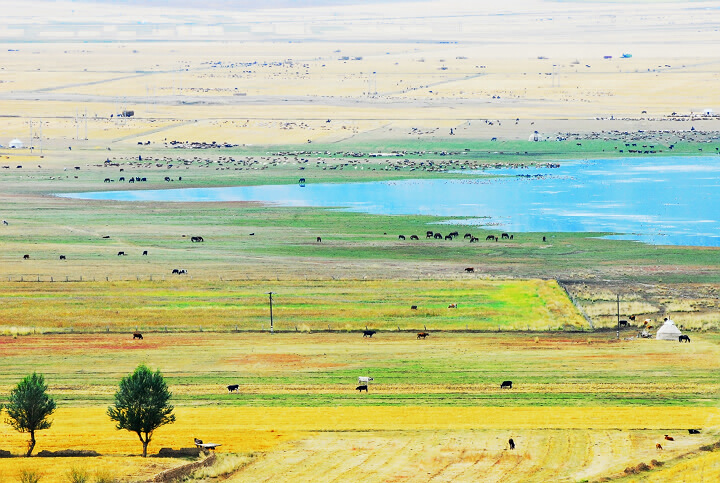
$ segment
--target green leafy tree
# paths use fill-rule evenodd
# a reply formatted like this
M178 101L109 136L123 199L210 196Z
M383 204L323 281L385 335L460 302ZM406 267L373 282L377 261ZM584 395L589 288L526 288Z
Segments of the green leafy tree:
M7 406L6 404L7 417L6 422L16 430L22 433L26 432L30 433L30 441L28 445L27 457L31 456L36 443L35 432L41 430L51 428L52 421L48 419L56 409L56 402L46 394L48 386L45 384L43 375L35 373L25 377L11 392Z
M143 457L147 457L147 447L155 430L163 425L175 422L175 417L172 413L174 406L167 404L172 395L159 370L154 373L144 365L139 365L133 374L123 378L115 395L115 404L109 407L107 413L111 420L116 422L116 429L120 430L124 429L136 433L143 444Z

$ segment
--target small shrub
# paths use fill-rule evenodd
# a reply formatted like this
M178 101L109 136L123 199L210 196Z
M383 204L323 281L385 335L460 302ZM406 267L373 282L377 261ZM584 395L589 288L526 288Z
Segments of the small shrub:
M89 476L88 471L82 468L74 467L67 472L66 478L69 483L89 483Z
M19 479L20 483L38 483L41 478L40 474L33 470L22 470L20 474Z
M664 465L664 462L659 461L655 459L654 459L652 460L651 461L651 466L656 467L660 467Z
M635 468L636 472L638 473L643 471L647 471L651 469L648 465L644 463L639 463Z
M117 483L118 480L113 476L112 476L108 470L97 470L95 473L95 480L94 478L95 483Z
M624 471L625 474L634 474L636 473L636 469L633 467L626 467Z

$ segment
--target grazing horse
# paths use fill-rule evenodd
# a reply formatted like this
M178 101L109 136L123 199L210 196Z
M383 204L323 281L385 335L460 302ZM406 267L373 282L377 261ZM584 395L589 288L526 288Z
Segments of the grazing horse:
M464 239L472 238L473 237L471 233L467 233L464 235Z
M543 236L542 239L543 243L544 242L548 241L546 240L546 236Z
M421 332L417 334L417 339L424 339L430 335L428 332Z
M364 390L365 390L367 394L368 390L368 385L360 385L356 387L356 390L360 391L358 392L360 393Z
M661 444L660 443L656 443L656 449L661 450L663 449Z
M419 237L416 235L411 235L410 240L419 240Z
M434 239L443 239L443 238L442 234L438 233L435 233L434 235Z
M509 388L507 389L512 389L512 381L503 381L501 384L500 388L502 389Z
M418 306L416 305L412 305L411 308L411 310L417 310L418 308Z
M61 260L66 260L66 256L64 255L60 255L59 258Z
M465 267L465 272L469 273L473 273L474 271L474 267L467 267L466 269Z
M459 232L455 231L448 234L452 237L456 237L459 236Z
M449 235L447 235L443 238L446 240L453 240L453 236Z
M148 251L146 250L144 250L142 254L143 256L147 256L148 255Z
M319 236L316 238L316 242L320 243L321 242L322 242L321 236L320 238Z
M372 336L378 331L370 330L365 330L363 331L363 335L364 339L366 337L372 338Z
M234 392L239 392L239 385L237 384L233 385L228 385L227 388L229 393Z
M689 336L685 335L680 335L679 338L679 342L685 342L690 343L691 341Z
M508 442L510 450L514 450L515 448L515 443L513 439L511 437Z
M143 340L143 337L141 333L136 331L136 332L133 333L133 340L138 339Z
M23 254L23 259L26 260L30 259L30 258L29 254L25 254L24 256Z
M493 235L489 235L486 237L486 241L493 240L497 240L497 238Z
M472 236L470 239L470 243L472 243L479 242L479 238L477 237Z
M451 303L453 304L449 304L448 307L450 309L456 309L458 305L456 304L458 303Z
M502 233L501 236L502 239L509 239L510 237L511 236L507 233Z
M398 238L400 240L404 240L407 238L403 235L399 235Z
M192 236L191 238L191 242L204 242L204 240L202 236Z

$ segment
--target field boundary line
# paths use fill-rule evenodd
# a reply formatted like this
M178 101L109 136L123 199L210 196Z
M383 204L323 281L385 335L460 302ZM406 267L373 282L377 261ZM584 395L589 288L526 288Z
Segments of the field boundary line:
M588 315L570 292L563 282L559 280L556 280L557 284L562 288L570 300L576 308L589 324L590 328L594 330L595 328L591 318Z

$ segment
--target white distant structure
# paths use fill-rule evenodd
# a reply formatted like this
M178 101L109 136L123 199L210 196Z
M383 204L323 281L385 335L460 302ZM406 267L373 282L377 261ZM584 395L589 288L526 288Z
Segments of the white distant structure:
M529 136L528 141L532 141L536 142L541 141L541 137L538 131L534 131L534 133Z
M9 144L9 147L19 149L24 147L24 143L20 140L16 138L12 140L11 140Z
M703 114L706 116L712 116L713 114L713 109L707 108L703 110Z
M678 341L679 336L682 335L680 331L672 320L666 317L664 323L658 330L656 336L656 340L667 340Z

